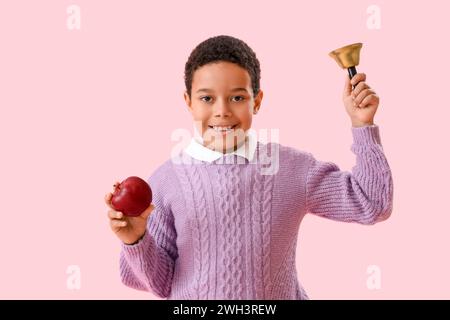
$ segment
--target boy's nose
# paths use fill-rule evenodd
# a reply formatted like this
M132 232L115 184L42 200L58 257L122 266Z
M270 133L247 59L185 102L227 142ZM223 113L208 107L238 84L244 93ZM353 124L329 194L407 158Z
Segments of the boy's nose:
M226 117L231 115L231 112L227 103L223 102L217 102L216 107L214 111L214 115L217 117Z

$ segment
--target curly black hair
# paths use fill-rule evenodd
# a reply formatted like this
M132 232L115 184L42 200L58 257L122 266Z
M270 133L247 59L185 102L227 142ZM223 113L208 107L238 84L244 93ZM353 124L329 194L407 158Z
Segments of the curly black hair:
M254 51L243 41L234 37L225 35L221 35L212 37L200 43L191 53L185 65L185 72L184 76L186 89L190 98L191 94L193 75L196 70L202 66L212 62L225 61L231 62L236 64L247 70L250 76L252 84L253 95L256 96L260 89L260 64Z

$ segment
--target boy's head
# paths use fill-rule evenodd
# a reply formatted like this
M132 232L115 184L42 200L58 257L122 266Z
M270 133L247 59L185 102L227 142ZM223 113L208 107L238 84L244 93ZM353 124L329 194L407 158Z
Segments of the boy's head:
M260 108L263 93L260 89L260 67L259 62L253 50L243 41L230 36L223 35L210 38L199 44L191 53L185 67L185 79L186 91L184 95L185 100L194 119L196 127L203 139L203 144L208 148L225 153L233 150L240 146L245 140L245 133L251 127L252 117Z

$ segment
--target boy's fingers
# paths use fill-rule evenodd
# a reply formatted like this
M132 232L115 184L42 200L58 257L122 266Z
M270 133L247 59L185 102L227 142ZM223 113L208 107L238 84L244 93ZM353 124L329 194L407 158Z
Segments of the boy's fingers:
M115 190L115 189L120 183L121 182L117 181L113 184L113 190Z
M357 106L368 96L372 94L376 94L374 93L376 92L371 89L364 89L358 94L354 100L355 107L356 106Z
M113 230L117 230L119 229L127 226L127 221L121 220L110 220L110 225Z
M361 92L366 89L370 89L370 87L366 82L362 81L360 82L359 82L353 90L352 95L355 98Z
M351 80L351 84L354 85L355 85L360 82L366 80L366 75L363 73L357 73Z
M378 101L379 99L378 95L374 94L370 94L364 98L360 104L360 108L365 108L368 104L372 102L372 103Z
M111 200L113 193L111 192L109 193L107 193L104 198L105 199L105 203L112 209L114 209L111 204ZM114 182L113 187L113 192L114 192L116 188L120 183L121 182L118 181Z
M344 98L350 95L352 90L351 84L350 83L350 79L348 75L345 75L345 80L346 78L344 88Z
M366 79L366 75L363 73L357 73L356 76L355 74L351 80L346 74L346 79L344 89L344 98L349 97L347 96L352 95L354 99L357 96L358 92L365 88L365 85L368 89L368 85L364 82ZM358 86L363 87L357 91L356 91L358 87ZM356 86L354 90L352 86Z
M106 194L104 198L105 202L110 208L114 210L114 209L111 204L112 193L107 193L109 194Z
M108 217L111 219L122 219L123 217L123 213L119 211L111 210L109 210L108 213Z

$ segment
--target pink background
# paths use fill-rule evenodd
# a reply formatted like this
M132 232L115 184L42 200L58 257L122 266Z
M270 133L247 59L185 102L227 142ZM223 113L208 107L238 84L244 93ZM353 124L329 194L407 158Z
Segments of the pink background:
M445 1L83 1L9 1L0 2L0 135L1 143L0 298L58 298L63 299L120 298L155 299L153 295L128 288L121 284L118 273L119 240L110 232L103 195L112 190L112 183L133 174L146 178L169 156L172 148L171 133L178 128L192 129L191 120L182 98L184 65L191 49L210 36L226 34L243 39L255 50L262 65L262 88L265 94L261 110L254 120L254 128L279 128L281 144L312 152L318 159L336 162L342 170L351 170L356 158L350 150L351 141L350 120L340 99L345 74L327 54L335 48L355 42L364 42L358 71L367 73L367 82L380 94L381 102L374 122L380 126L383 145L394 176L394 211L390 220L371 227L333 222L310 215L305 218L300 230L297 263L299 277L311 299L450 298L449 211L448 131L450 108L448 92L450 7ZM71 3L81 7L81 30L68 30L66 9ZM66 286L68 265L78 265L81 270L81 290L69 290ZM378 265L381 270L381 290L369 290L366 285L368 265ZM374 3L381 8L381 30L367 28L367 8Z

